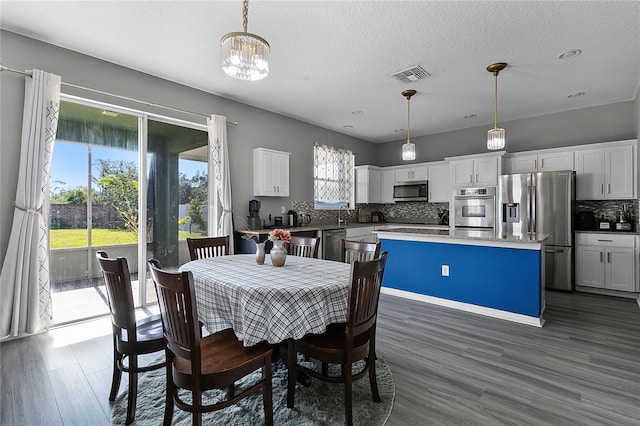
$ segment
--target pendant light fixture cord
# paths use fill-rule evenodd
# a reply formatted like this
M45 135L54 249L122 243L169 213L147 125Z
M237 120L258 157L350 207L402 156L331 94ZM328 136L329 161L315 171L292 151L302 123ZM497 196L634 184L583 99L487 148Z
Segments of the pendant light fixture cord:
M410 102L411 96L409 96L407 97L408 103L408 120L407 137L407 141L410 142L410 116L411 118L410 109Z
M495 70L493 73L495 77L494 101L494 129L498 129L497 119L498 99L498 77L499 71Z
M243 24L244 32L247 33L248 25L248 0L244 0L243 5Z

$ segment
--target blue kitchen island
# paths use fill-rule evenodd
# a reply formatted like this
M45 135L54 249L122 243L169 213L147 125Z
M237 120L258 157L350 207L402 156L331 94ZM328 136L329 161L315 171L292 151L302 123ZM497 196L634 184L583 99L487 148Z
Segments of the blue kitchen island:
M429 229L398 228L377 231L383 251L388 251L389 255L385 272L383 293L395 295L540 327L543 325L544 297L544 235L533 239L526 237L474 237L458 236Z

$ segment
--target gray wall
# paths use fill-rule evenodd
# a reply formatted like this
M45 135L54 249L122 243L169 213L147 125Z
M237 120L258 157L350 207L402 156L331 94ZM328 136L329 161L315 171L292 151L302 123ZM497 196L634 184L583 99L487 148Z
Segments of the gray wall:
M640 133L640 127L638 115L638 100L636 95L636 101L629 101L517 120L501 123L501 127L506 129L506 152L516 152L559 147L637 138ZM489 122L486 126L470 128L423 137L412 138L412 142L416 145L416 162L438 161L446 157L487 152L486 143L487 131L492 127ZM376 152L376 165L385 166L401 164L401 146L404 140L380 144Z
M292 201L313 201L312 171L314 142L350 149L355 153L357 164L372 164L374 160L374 144L206 93L84 55L5 31L0 31L1 64L17 69L42 69L62 76L63 81L87 87L196 112L225 115L230 120L239 122L238 127L228 126L234 216L245 217L248 213L248 203L252 197L252 148L263 147L290 152L291 198L262 199L261 217L279 213L282 205L290 210ZM3 260L10 233L19 165L21 127L24 93L24 77L15 73L1 72L0 80L0 264ZM71 89L63 85L62 92L204 124L204 119L135 104L127 104L116 99Z

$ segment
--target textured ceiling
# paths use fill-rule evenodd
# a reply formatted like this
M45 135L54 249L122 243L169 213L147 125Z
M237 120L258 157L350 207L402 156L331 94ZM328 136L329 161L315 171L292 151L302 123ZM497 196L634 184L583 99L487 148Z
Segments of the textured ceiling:
M485 70L490 63L502 61L510 64L499 76L499 122L634 99L640 83L640 1L632 1L308 1L250 1L248 30L267 39L271 46L270 75L259 82L239 82L228 77L221 71L219 39L224 33L242 30L242 1L52 1L46 2L1 0L0 5L0 27L137 70L373 142L383 142L405 138L407 106L401 91L411 87L419 92L412 100L411 136L418 136L483 125L493 126L493 76ZM419 64L430 73L430 77L407 85L395 80L389 74ZM560 53L581 48L582 55L559 61ZM584 96L568 98L576 92L585 92Z

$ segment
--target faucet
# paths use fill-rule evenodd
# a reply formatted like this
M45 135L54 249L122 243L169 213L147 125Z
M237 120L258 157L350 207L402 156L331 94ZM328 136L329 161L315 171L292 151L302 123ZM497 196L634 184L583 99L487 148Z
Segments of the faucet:
M338 211L338 226L345 225L346 227L346 219L341 219L340 215L342 208L348 208L345 206L340 205Z

